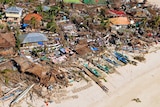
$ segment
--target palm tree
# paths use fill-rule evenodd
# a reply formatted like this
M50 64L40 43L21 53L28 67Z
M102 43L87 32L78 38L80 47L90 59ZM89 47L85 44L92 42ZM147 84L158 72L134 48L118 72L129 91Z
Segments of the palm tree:
M40 13L43 11L43 8L41 4L36 7L36 11Z
M110 24L111 24L110 20L108 18L106 19L102 19L101 24L105 29L109 29L110 28Z
M57 15L60 10L60 7L56 6L51 6L50 11L49 9L49 13L52 17L52 15Z
M105 14L105 9L101 9L100 12L100 17L101 15L104 19L106 12Z
M32 17L30 21L31 28L34 28L35 30L37 23L37 19L36 21L35 17Z
M148 21L148 19L147 18L143 18L141 21L141 24L144 28L148 27L146 25Z
M20 31L17 27L15 31L16 44L16 51L20 50L20 38L19 40Z
M57 28L56 22L54 17L53 17L52 21L47 23L47 29L51 31L56 32Z
M159 15L154 18L154 22L155 28L157 28L158 29L160 25L160 16Z

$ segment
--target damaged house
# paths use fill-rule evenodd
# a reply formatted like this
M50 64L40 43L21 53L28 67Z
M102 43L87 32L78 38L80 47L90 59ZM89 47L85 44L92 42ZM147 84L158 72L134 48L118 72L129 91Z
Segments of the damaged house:
M14 25L20 24L21 19L23 12L23 8L18 7L14 6L12 6L8 8L5 10L5 15L7 19L7 22L10 24L16 24Z
M41 33L27 33L29 34L20 35L19 37L21 44L22 47L31 47L29 48L38 46L43 45L47 40L48 42L48 38L46 37L47 36Z
M14 50L14 49L16 42L15 38L13 33L0 33L0 56L9 56L13 55L15 51Z
M63 23L62 28L66 34L70 35L71 36L79 36L77 34L77 30L75 24L64 24Z
M23 23L28 24L33 28L33 29L38 28L40 27L42 23L42 19L43 19L41 15L36 13L30 13L26 15L23 20Z
M47 86L50 84L57 82L59 83L67 83L66 76L65 73L61 72L58 72L58 70L56 70L50 67L49 65L41 63L40 65L40 63L36 64L30 61L25 57L16 57L12 60L13 62L15 67L17 67L20 72L24 74L26 74L26 76L29 76L27 78L33 81L38 82L42 85ZM65 80L66 82L64 82ZM64 84L66 85L68 84Z

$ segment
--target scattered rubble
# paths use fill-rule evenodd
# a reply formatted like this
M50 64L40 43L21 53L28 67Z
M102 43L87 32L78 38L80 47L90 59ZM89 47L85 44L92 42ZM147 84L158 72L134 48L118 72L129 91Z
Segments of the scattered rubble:
M0 85L8 88L11 87L11 90L6 92L6 90L0 87L0 100L12 99L26 88L26 86L33 86L30 89L40 97L50 99L51 95L55 102L59 103L64 100L78 98L77 95L68 96L67 92L57 92L71 86L76 82L77 84L81 81L85 80L88 85L72 90L73 93L81 91L92 86L91 81L93 81L101 87L103 91L107 93L110 90L103 84L101 78L107 82L106 75L116 72L115 68L117 67L124 66L129 63L137 66L138 61L143 61L146 59L139 54L147 54L152 46L160 42L160 13L159 8L146 4L148 3L126 2L122 2L114 0L113 1L109 0L106 1L102 0L98 2L89 2L84 0L84 4L79 2L73 3L56 2L54 3L49 0L49 2L42 4L37 1L20 3L15 1L15 6L10 6L9 4L5 4L0 9L1 10L0 17L0 81L1 81ZM18 10L14 14L10 14L14 10ZM47 4L46 10L42 8ZM15 100L11 103L18 102ZM20 85L14 86L19 83ZM96 5L98 4L104 4L102 5ZM138 54L136 56L132 54ZM23 83L20 81L26 81ZM15 14L18 13L18 16Z

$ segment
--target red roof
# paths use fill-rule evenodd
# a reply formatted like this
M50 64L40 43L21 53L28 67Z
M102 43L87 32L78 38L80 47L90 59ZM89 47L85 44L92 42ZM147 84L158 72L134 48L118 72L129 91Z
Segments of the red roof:
M126 15L124 11L113 10L109 10L109 13L114 14L118 16L125 16Z
M42 20L42 16L38 14L34 13L29 13L31 14L27 14L24 18L24 21L30 21L32 17L33 18L34 17L37 21L41 21Z

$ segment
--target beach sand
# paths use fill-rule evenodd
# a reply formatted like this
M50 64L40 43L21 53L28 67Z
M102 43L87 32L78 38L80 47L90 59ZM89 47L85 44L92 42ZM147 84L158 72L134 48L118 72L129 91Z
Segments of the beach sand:
M159 103L160 97L160 84L159 86L160 80L160 60L158 59L160 54L160 51L155 52L157 53L153 53L146 55L146 61L145 63L141 63L136 67L134 67L130 65L124 66L126 67L119 68L119 72L122 74L118 76L115 75L111 77L112 83L113 84L115 89L112 89L112 91L109 96L107 96L95 103L90 105L89 107L160 107L160 101ZM142 101L138 103L138 102L133 101L131 100L137 98L138 98Z
M149 4L155 5L159 7L160 7L160 0L147 0Z
M91 87L87 89L77 93L74 93L74 95L78 95L78 99L72 99L61 102L63 103L56 104L55 102L51 103L50 102L48 106L45 106L44 99L38 98L39 97L34 97L34 102L32 102L28 100L28 102L32 103L32 107L160 107L160 84L159 86L160 80L160 49L159 51L150 53L146 55L145 54L146 61L144 62L138 63L138 65L136 66L128 64L128 65L118 68L117 67L118 75L117 73L111 74L106 77L108 82L103 84L109 88L109 90L108 94L104 93L102 89L96 84L93 81ZM14 107L20 106L23 107L27 107L26 99L21 101L21 103ZM148 0L148 2L157 5L158 3L160 7L160 0ZM6 102L0 102L0 107L8 107L8 106L10 102ZM73 89L82 85L82 86L86 84L85 82L82 82L72 87ZM135 98L139 98L141 102L137 102L131 100ZM73 96L73 92L68 92L71 93Z
M56 104L54 99L53 102L48 104L48 106L46 106L44 102L45 100L38 97L33 96L34 101L30 101L29 99L31 98L28 97L23 99L20 103L15 105L14 107L20 106L23 107L28 107L26 106L30 104L34 107L160 107L160 101L159 103L160 97L160 84L159 86L160 80L160 59L159 61L160 50L156 51L154 51L145 55L146 61L142 62L139 62L137 66L132 65L128 64L125 66L117 68L118 73L109 74L106 78L108 82L103 82L103 84L109 88L109 92L107 94L103 92L103 90L96 84L92 81L92 86L86 89L76 93L72 93L72 89L87 85L85 81L81 81L80 83L73 84L73 86L68 88L68 95L70 96L74 95L78 95L78 98L74 99L70 98L66 100L63 100L60 104ZM0 106L4 107L8 107L8 105L10 101L1 103ZM139 98L141 102L137 102L131 100L135 98Z

